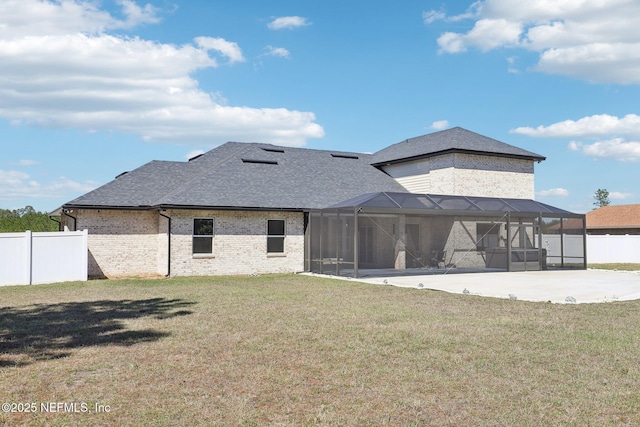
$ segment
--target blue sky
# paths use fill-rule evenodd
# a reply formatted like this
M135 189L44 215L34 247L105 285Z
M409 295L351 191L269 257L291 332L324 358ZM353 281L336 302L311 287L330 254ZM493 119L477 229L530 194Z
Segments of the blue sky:
M536 199L577 213L593 209L593 194L599 187L609 190L612 204L640 203L640 3L635 0L586 1L560 0L401 1L339 1L251 0L153 1L0 0L0 140L3 148L0 160L0 208L13 209L29 205L46 212L151 160L183 160L227 141L259 142L370 153L405 139L456 125L548 157L536 167Z

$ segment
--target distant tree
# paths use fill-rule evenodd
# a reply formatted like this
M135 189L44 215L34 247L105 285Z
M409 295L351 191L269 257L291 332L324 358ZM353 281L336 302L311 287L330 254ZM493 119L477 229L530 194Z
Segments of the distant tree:
M593 196L595 200L594 204L597 208L610 205L609 194L609 192L605 189L598 189Z
M58 224L49 218L48 214L44 212L38 212L31 205L26 207L13 210L0 209L0 232L23 232L28 230L36 232L49 231L58 231Z

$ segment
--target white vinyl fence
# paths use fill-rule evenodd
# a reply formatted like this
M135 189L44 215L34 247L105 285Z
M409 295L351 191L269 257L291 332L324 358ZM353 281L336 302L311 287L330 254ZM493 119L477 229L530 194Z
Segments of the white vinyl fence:
M640 263L640 235L587 235L587 255L588 263Z
M14 285L52 283L66 281L86 281L88 256L87 243L88 232L85 230L73 232L33 232L29 231L22 233L0 233L0 285Z

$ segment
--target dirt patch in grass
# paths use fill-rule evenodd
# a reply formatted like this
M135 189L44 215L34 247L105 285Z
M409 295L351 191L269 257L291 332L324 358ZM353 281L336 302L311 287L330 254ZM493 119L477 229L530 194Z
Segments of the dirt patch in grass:
M0 384L5 402L79 402L88 405L87 412L0 413L0 422L15 425L427 425L637 425L640 421L638 346L640 339L640 301L599 304L560 305L514 301L330 280L307 276L279 275L275 276L106 281L25 287L0 288L0 361ZM38 307L46 321L28 320L38 316Z

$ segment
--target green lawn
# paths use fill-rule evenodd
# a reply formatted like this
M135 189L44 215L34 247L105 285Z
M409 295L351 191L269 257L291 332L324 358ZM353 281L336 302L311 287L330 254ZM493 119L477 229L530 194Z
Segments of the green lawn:
M600 269L611 270L634 271L640 271L640 263L607 263L605 264L589 264L587 268Z
M0 425L202 426L312 426L470 426L623 426L640 424L640 301L576 305L525 302L365 284L293 275L252 277L188 278L157 280L134 279L0 288L0 400L23 410L36 403L35 413L0 412Z

